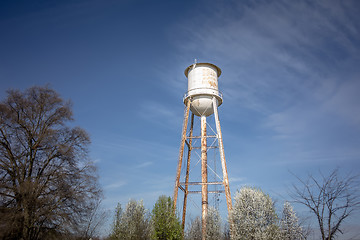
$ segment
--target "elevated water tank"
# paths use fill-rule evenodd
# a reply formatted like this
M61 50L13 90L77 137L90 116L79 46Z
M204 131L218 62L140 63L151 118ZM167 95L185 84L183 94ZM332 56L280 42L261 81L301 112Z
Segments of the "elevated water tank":
M218 89L218 78L221 74L221 69L215 65L210 63L195 63L186 68L185 75L188 79L188 91L184 97L184 103L186 104L187 100L191 98L191 103L190 108L193 113L198 116L209 116L213 113L212 98L215 97L218 101L218 106L222 105L222 96Z

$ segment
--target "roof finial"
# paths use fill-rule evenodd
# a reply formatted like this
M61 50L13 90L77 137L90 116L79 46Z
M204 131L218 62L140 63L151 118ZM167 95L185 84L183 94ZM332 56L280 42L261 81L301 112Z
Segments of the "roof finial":
M195 57L194 62L193 66L192 64L192 69L195 69L197 63L197 59Z

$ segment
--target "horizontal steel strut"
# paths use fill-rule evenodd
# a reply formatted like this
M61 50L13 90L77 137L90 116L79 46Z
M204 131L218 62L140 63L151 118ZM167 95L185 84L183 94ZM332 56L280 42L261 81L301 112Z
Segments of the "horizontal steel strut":
M203 184L210 185L221 185L224 183L222 182L190 182L186 183L184 182L180 182L181 185L205 185Z

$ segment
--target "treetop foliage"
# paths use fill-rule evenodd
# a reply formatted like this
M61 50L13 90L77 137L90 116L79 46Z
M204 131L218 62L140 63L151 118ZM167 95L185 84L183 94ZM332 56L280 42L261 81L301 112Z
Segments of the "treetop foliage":
M259 240L263 239L268 240L272 239L275 240L301 240L306 238L306 237L298 221L298 219L289 202L285 202L281 218L276 214L275 205L273 201L269 195L264 193L261 189L250 187L243 187L235 194L233 209L231 216L233 222L232 227L232 239L246 240L250 239Z
M175 240L182 239L182 229L180 221L178 217L174 213L174 208L172 199L163 195L158 198L158 199L153 208L152 213L152 221L153 229L152 238L160 240Z
M278 219L275 210L274 203L270 197L259 189L249 187L245 187L240 189L235 195L234 200L233 210L231 214L232 219L233 223L232 230L233 228L233 239L276 239L276 235L278 227L277 224Z
M297 216L291 205L287 200L284 204L282 213L282 217L280 223L280 227L282 235L283 240L298 240L304 239L306 238L305 233L300 224Z
M120 240L143 240L150 239L151 229L150 220L150 216L148 212L145 208L142 201L137 202L134 200L130 200L126 206L125 210L122 209L121 204L118 204L116 209L114 221L111 234L109 239Z
M180 222L178 218L173 211L173 202L170 197L160 196L151 212L151 213L144 208L142 201L130 200L127 204L125 210L123 210L120 203L116 208L114 221L109 239L134 240L152 239L161 240L178 240L182 239L182 230Z

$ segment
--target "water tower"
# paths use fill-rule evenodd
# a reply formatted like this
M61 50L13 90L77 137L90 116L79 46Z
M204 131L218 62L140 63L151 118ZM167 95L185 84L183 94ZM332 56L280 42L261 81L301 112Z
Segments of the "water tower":
M218 112L218 108L223 102L222 96L218 89L218 78L221 74L221 69L213 64L209 63L195 63L186 68L185 75L188 79L188 90L183 99L185 106L182 134L175 184L173 201L176 209L178 198L178 189L182 190L184 196L183 200L182 221L182 226L184 230L187 204L189 194L197 193L201 193L201 211L203 240L205 239L206 225L206 219L208 211L209 198L208 195L213 193L216 194L225 193L227 208L229 215L232 208L231 196L222 137ZM210 167L209 159L210 149L218 152L218 160L221 164L222 173L217 173L215 167ZM198 129L200 133L197 135L195 131L194 124L196 119L200 120L200 125ZM213 117L215 124L215 128L211 128L210 122L207 124L207 118ZM200 172L192 171L192 165L201 165ZM216 179L209 181L208 176L209 169ZM198 151L197 156L200 164L194 163L194 154L196 159L196 151ZM197 175L199 180L195 181L191 181L194 175ZM190 110L191 114L190 126L188 126ZM185 145L187 146L187 152L184 151ZM182 163L184 158L186 158L186 162ZM207 127L212 130L207 132ZM197 187L197 191L192 190ZM207 134L212 131L213 134ZM215 158L214 163L217 163Z

